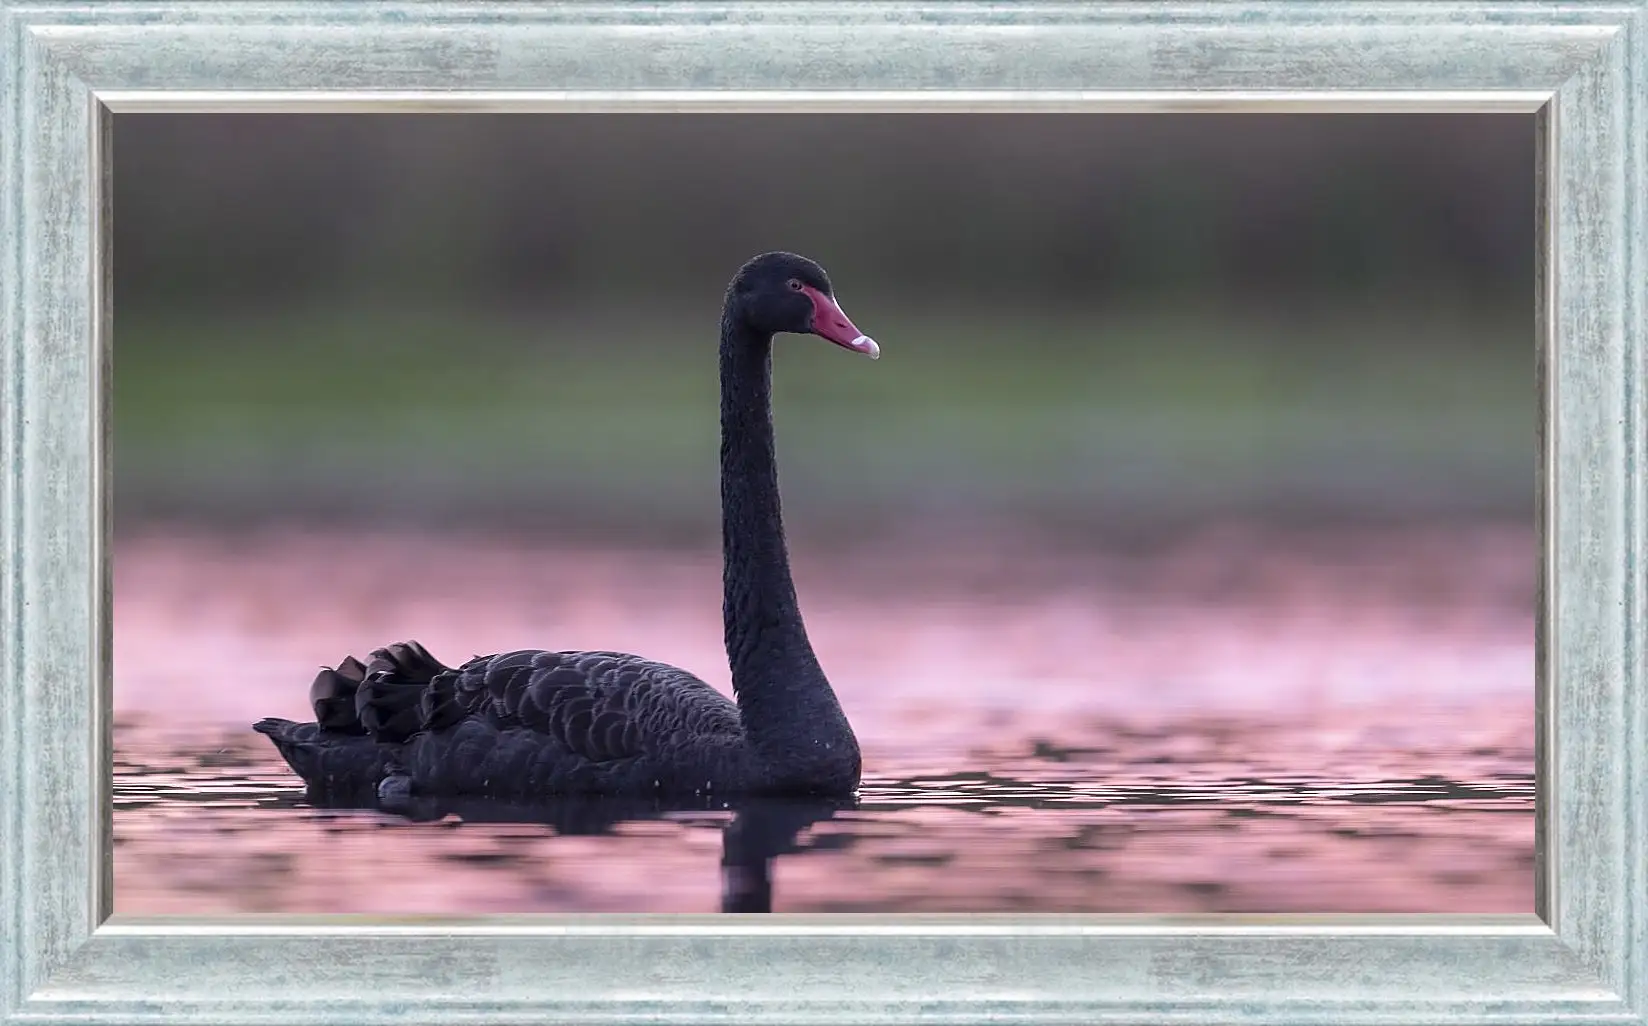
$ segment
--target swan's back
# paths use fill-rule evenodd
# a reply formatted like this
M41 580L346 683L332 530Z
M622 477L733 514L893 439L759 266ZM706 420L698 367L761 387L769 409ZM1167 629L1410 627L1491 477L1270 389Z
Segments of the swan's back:
M271 737L291 767L310 784L353 789L404 776L412 789L431 793L530 794L624 791L689 792L731 788L748 776L739 712L730 699L683 669L620 652L520 650L477 657L454 669L443 666L414 641L379 649L365 666L352 658L318 674L310 693L317 723L263 720L255 728Z

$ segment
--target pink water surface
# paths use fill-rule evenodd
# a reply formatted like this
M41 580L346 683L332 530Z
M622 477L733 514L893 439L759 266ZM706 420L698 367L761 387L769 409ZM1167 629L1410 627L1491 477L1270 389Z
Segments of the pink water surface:
M1399 530L1267 531L1223 527L1129 554L1009 535L903 538L846 550L796 543L796 577L811 637L863 744L866 778L860 807L807 828L774 866L774 911L1531 911L1533 898L1533 532L1481 525ZM725 690L717 551L635 550L517 538L332 530L209 533L182 528L121 534L115 558L116 904L117 913L328 912L711 911L717 906L725 813L630 821L591 836L569 836L542 825L405 821L375 813L316 810L250 722L265 715L307 718L306 688L317 666L410 636L447 661L514 647L617 648L680 664Z

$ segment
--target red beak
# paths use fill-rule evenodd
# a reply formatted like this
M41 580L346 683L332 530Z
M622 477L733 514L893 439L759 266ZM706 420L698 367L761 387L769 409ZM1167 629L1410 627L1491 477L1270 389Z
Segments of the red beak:
M803 286L802 291L813 302L814 312L812 326L813 333L846 349L867 355L874 359L879 358L879 346L874 340L857 329L841 308L834 298L810 286Z

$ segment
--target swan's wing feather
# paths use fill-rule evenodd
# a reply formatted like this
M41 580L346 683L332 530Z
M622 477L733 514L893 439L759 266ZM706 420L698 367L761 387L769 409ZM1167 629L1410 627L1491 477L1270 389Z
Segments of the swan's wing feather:
M658 753L688 738L738 735L742 730L734 704L699 678L679 668L619 652L562 652L522 650L481 657L434 679L428 690L443 697L425 700L430 708L486 718L500 728L523 727L555 739L570 751L592 762L607 762Z
M452 711L438 708L437 696L428 695L433 680L450 671L417 642L408 640L373 651L365 665L349 655L334 668L323 667L312 682L309 696L319 728L332 733L353 736L368 736L378 742L401 743L433 723L451 722Z

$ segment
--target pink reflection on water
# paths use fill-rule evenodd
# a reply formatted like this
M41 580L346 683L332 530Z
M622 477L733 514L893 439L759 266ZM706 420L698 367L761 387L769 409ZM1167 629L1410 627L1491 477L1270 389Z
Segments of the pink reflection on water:
M811 636L864 745L868 809L812 827L809 837L849 834L852 842L779 860L778 910L1301 911L1526 911L1532 909L1532 789L1483 805L1441 802L1272 804L1232 791L1232 780L1297 781L1311 795L1333 782L1408 780L1488 781L1532 774L1534 536L1527 530L1483 528L1280 534L1222 528L1142 556L1058 549L1023 538L926 539L844 552L797 547L796 575ZM214 770L279 791L294 781L248 723L265 714L307 718L306 688L318 665L410 636L447 661L513 647L621 648L685 666L725 690L718 553L563 547L541 541L367 532L263 532L238 535L151 531L118 539L115 572L116 784L171 779L193 799L129 801L116 808L116 903L118 912L326 911L709 910L715 906L720 830L672 822L630 823L613 836L551 837L541 828L386 824L375 818L204 802ZM971 807L943 783L900 805L881 784L984 771L1018 780L1205 791L1202 804Z

